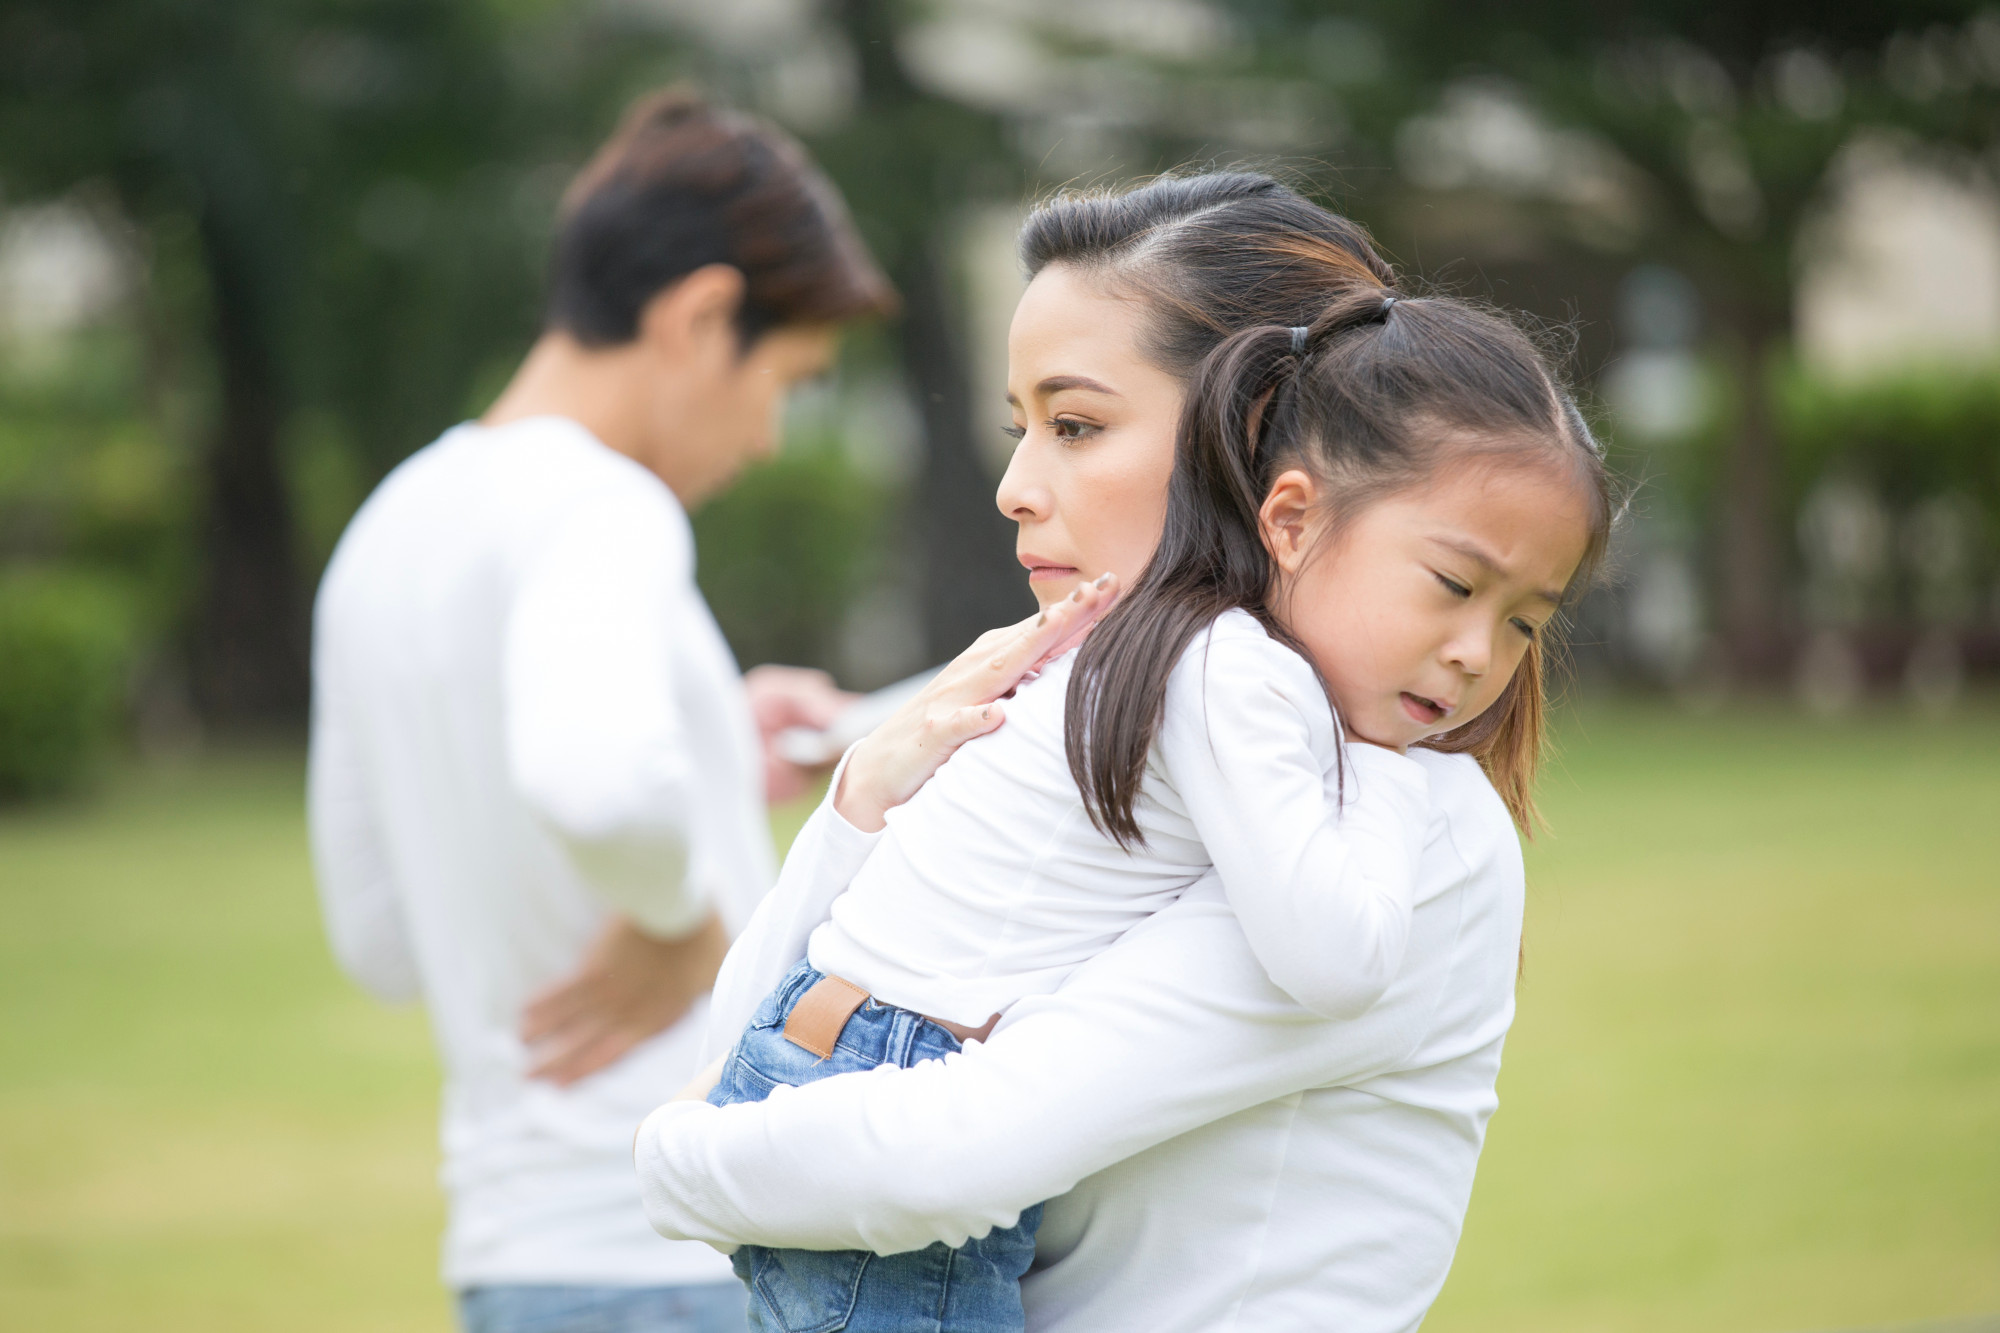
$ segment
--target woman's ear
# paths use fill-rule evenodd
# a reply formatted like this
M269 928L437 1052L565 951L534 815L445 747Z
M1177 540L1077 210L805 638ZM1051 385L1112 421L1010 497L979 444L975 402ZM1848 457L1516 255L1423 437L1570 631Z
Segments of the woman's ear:
M1302 469L1289 469L1276 478L1259 510L1260 533L1273 561L1287 574L1295 574L1307 559L1311 520L1319 500L1317 482Z

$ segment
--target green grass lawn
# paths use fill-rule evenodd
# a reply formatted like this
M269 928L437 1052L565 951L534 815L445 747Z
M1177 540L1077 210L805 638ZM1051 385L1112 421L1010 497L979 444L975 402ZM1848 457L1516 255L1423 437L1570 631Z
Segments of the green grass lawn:
M1770 714L1589 710L1571 720L1544 795L1552 830L1532 848L1527 968L1496 1119L1458 1263L1429 1329L1452 1333L1699 1329L1751 1333L1873 1325L2000 1310L2000 712L1920 727L1891 715L1828 726ZM435 1077L421 1016L374 1006L337 977L321 944L305 858L296 760L233 757L177 772L128 772L91 802L0 815L0 1329L25 1331L448 1330L449 1306L436 1285Z

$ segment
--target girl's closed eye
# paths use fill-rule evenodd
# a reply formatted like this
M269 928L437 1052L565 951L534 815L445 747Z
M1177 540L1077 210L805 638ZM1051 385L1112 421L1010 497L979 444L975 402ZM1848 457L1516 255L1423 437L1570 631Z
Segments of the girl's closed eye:
M1434 572L1434 576L1441 585L1447 589L1456 597L1460 599L1469 599L1472 594L1471 588L1441 573Z

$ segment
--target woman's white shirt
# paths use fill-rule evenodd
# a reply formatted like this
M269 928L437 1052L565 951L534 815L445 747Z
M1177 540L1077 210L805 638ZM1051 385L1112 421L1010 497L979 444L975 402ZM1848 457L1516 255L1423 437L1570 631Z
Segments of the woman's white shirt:
M309 805L314 856L329 936L342 967L384 999L424 999L445 1067L443 1178L451 1204L443 1267L452 1285L516 1282L651 1284L728 1279L728 1266L704 1246L663 1244L645 1225L628 1167L631 1124L696 1070L704 1006L607 1069L566 1088L526 1078L530 1057L516 1034L524 1001L574 968L613 910L665 935L686 930L714 908L739 929L774 876L755 729L736 665L694 584L692 533L675 497L656 477L568 420L546 416L494 429L461 425L399 466L365 503L339 544L317 599Z
M1325 1015L1357 1014L1378 998L1398 969L1408 933L1411 885L1428 801L1422 767L1385 752L1376 767L1381 791L1337 818L1323 779L1335 762L1339 736L1323 687L1307 662L1238 609L1207 626L1183 652L1167 683L1159 732L1133 812L1142 837L1129 850L1098 829L1085 811L1064 750L1065 701L1075 653L1060 658L1009 700L1005 726L962 747L908 802L888 812L886 831L810 940L807 955L815 969L853 982L882 1002L976 1028L1026 995L1049 993L1076 967L1172 900L1213 865L1256 953L1276 983L1306 1008Z
M1023 1283L1031 1330L1319 1330L1370 1333L1415 1329L1443 1282L1462 1224L1510 1021L1524 892L1520 850L1504 807L1472 759L1412 750L1428 775L1432 806L1418 867L1410 940L1400 969L1380 1001L1356 1019L1317 1018L1272 985L1218 885L1207 879L1074 972L1056 992L1021 1001L987 1041L941 1062L830 1079L729 1108L670 1102L648 1118L637 1139L637 1161L649 1218L664 1235L714 1242L897 1252L983 1233L1046 1198L1036 1268ZM785 872L815 862L829 878L852 872L866 840L824 805L804 831ZM796 924L829 889L800 879L774 893L772 921ZM1348 780L1367 799L1372 751L1356 746Z

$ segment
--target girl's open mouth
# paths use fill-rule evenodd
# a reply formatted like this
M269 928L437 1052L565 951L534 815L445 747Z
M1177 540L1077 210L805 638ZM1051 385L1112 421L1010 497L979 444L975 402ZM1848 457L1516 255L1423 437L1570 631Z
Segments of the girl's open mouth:
M1413 720L1425 725L1433 724L1446 716L1448 710L1432 700L1403 691L1400 696L1400 701L1405 711Z

